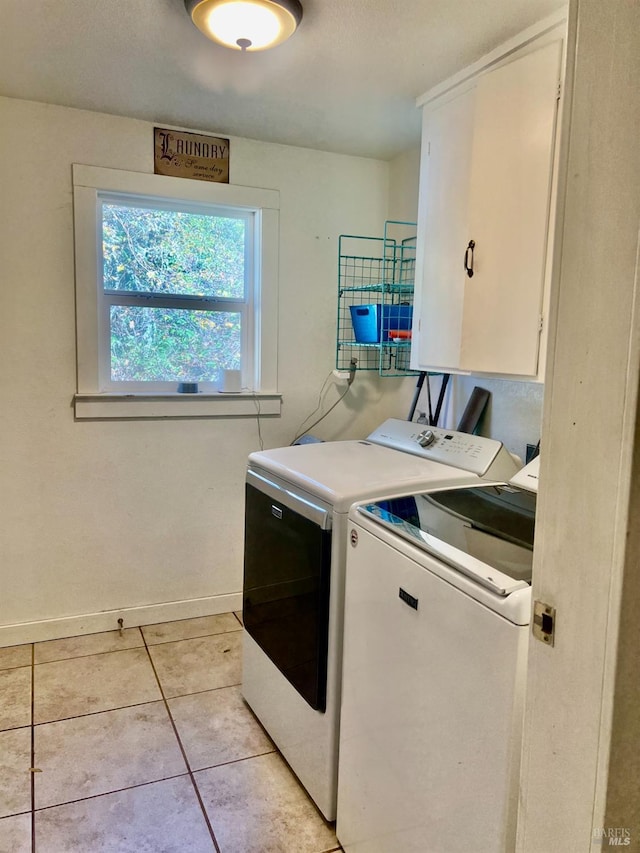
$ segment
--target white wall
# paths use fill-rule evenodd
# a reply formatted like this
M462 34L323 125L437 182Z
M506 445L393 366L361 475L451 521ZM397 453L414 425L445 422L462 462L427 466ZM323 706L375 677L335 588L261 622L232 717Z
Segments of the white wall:
M524 461L526 457L526 444L536 444L540 439L544 386L539 383L496 379L477 376L458 376L453 380L448 423L451 428L456 426L467 404L475 386L488 390L491 395L478 427L478 434L500 439L512 453L516 453Z
M390 171L389 200L389 218L404 221L417 221L420 159L420 145L396 156L389 164Z
M74 422L71 401L76 388L71 163L78 163L136 171L153 172L151 123L10 99L0 99L0 164L4 220L1 229L0 339L2 348L0 431L0 645L113 627L123 608L126 624L195 615L238 606L241 583L244 472L248 453L259 447L256 419ZM303 418L315 408L320 387L334 366L337 275L337 237L341 233L379 234L387 217L389 169L383 162L234 138L231 142L231 183L279 189L281 195L279 384L283 397L283 417L261 421L265 447L289 444ZM389 415L404 414L407 394L403 381L372 379L359 374L346 399L314 432L324 438L362 437ZM325 397L327 407L341 390L331 382ZM169 602L187 602L153 610L148 607Z

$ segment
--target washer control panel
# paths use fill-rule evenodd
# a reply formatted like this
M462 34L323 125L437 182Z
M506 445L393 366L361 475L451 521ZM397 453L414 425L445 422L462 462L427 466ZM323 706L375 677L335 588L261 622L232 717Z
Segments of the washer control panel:
M500 480L510 479L521 467L500 441L450 430L445 430L435 426L429 427L411 422L394 419L388 419L368 436L368 441L423 457L438 462L466 470L479 476Z

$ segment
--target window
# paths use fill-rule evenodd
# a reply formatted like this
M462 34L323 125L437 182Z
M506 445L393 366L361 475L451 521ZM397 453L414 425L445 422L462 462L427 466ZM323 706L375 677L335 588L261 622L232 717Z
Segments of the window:
M200 393L217 395L224 369L242 370L242 388L254 393L276 394L277 264L278 192L80 166L74 166L74 195L78 348L78 395L174 395L180 382L197 382Z
M253 387L252 355L253 253L254 213L204 206L169 205L158 200L135 200L99 193L102 246L102 260L99 271L100 363L104 370L101 387L175 391L177 382L196 382L214 390L220 387L223 369L242 370L245 387Z

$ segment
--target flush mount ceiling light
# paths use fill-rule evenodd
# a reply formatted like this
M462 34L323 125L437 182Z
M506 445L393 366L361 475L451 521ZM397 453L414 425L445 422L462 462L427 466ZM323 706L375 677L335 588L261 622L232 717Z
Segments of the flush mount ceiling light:
M283 42L293 34L302 18L302 6L298 0L185 0L185 5L195 25L210 39L222 45L238 50L257 51L273 47Z

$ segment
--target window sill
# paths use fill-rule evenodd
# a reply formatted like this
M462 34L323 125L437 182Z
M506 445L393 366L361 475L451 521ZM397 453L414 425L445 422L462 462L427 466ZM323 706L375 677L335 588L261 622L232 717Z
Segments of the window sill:
M164 394L147 394L143 393L129 394L88 394L84 393L74 395L73 401L75 420L175 419L196 418L280 416L282 396L277 393L199 394L181 394L176 392Z

